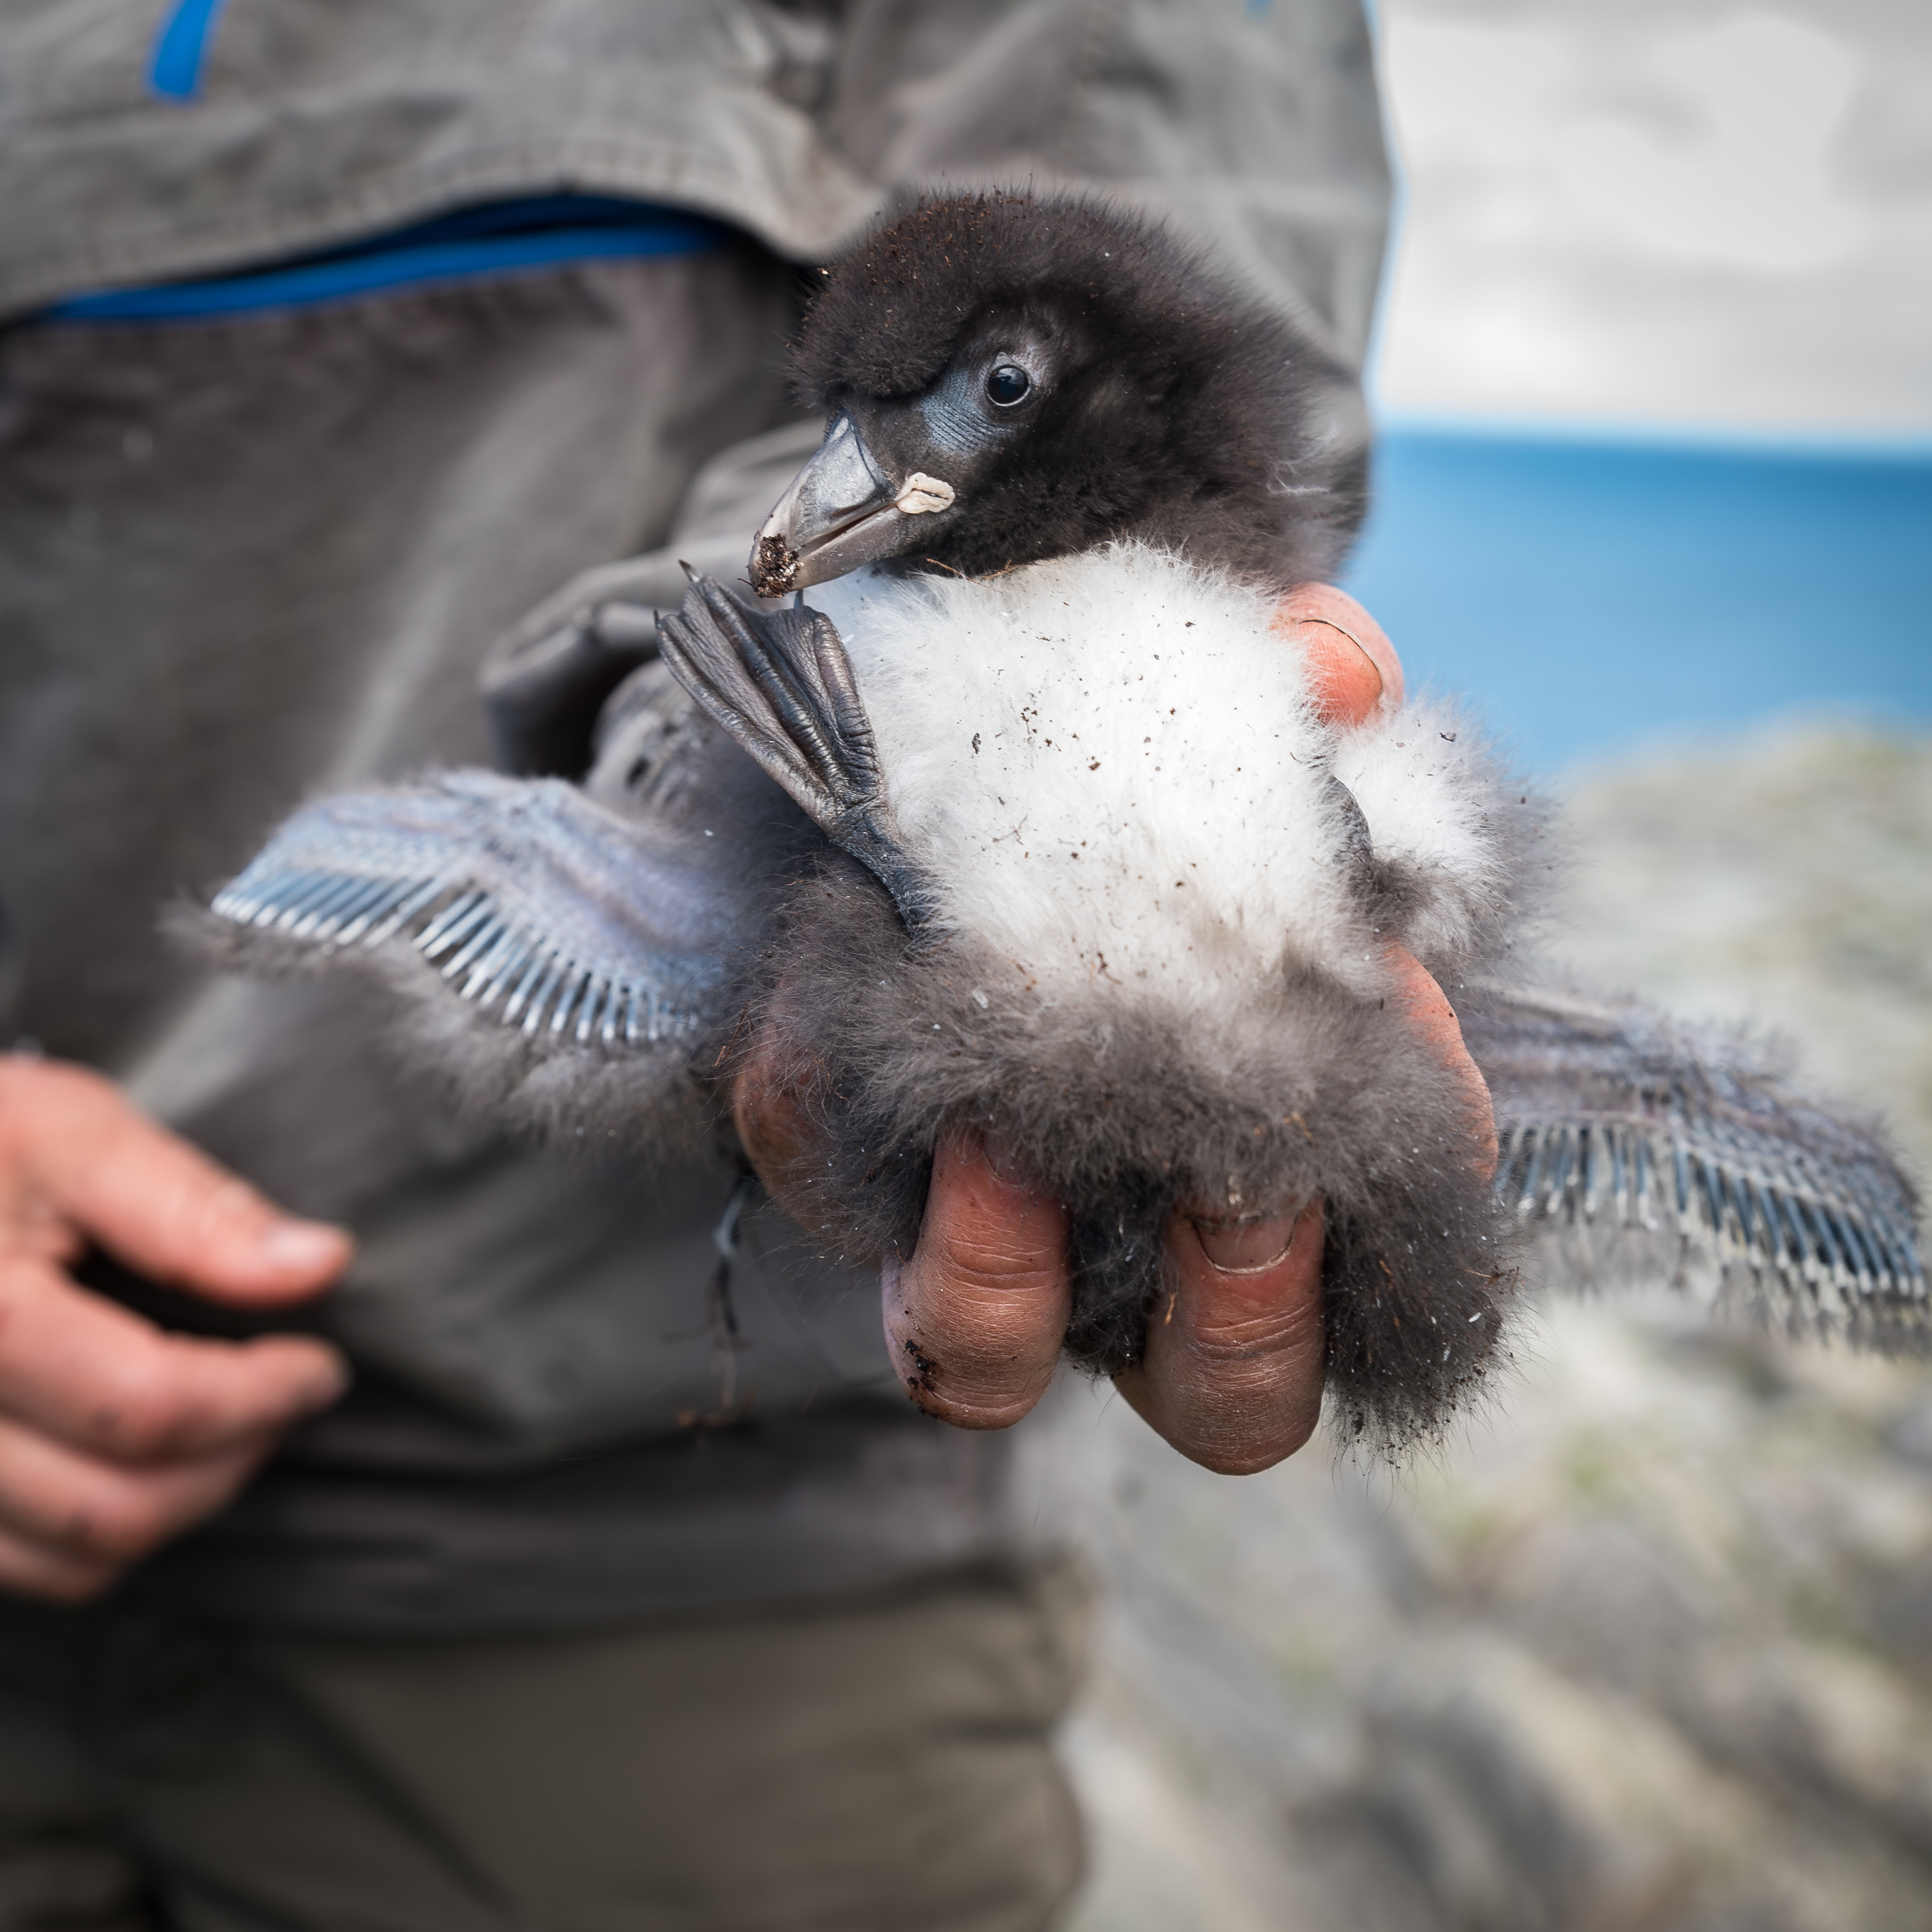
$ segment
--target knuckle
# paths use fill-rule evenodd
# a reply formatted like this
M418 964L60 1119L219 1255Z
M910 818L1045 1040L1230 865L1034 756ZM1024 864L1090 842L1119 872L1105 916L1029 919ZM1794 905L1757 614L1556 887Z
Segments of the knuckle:
M120 1576L119 1568L110 1565L70 1565L64 1567L39 1593L48 1600L65 1605L78 1606L93 1601L106 1594Z
M0 1156L16 1159L23 1148L32 1119L41 1111L37 1096L44 1095L44 1068L38 1062L17 1054L0 1054Z
M49 1106L59 1101L115 1093L111 1083L90 1070L64 1062L45 1060L26 1053L0 1053L0 1146L12 1152L24 1144L44 1123Z
M89 1415L90 1433L100 1446L112 1454L136 1460L162 1456L177 1448L203 1418L201 1406L184 1390L178 1371L165 1353L121 1364L99 1394Z
M930 1244L932 1262L937 1275L963 1288L1012 1293L1052 1293L1071 1281L1061 1230L1057 1225L1043 1228L1023 1220L974 1216L958 1218L937 1232L939 1238ZM922 1233L921 1250L929 1245Z
M166 1534L170 1527L169 1513L160 1498L137 1492L116 1493L109 1488L89 1502L74 1504L59 1522L57 1539L63 1554L82 1561L123 1565L142 1556Z
M1192 1354L1208 1360L1228 1362L1278 1361L1285 1372L1296 1364L1312 1346L1318 1348L1322 1336L1320 1311L1302 1299L1292 1298L1256 1306L1219 1306L1196 1310L1185 1334Z
M120 1567L109 1564L68 1559L0 1546L0 1585L26 1596L58 1604L76 1606L104 1595L117 1580Z
M145 1553L166 1532L168 1501L161 1486L92 1466L9 1455L0 1495L0 1550L55 1564L121 1566Z
M184 1260L232 1240L237 1233L247 1230L262 1219L266 1210L259 1196L247 1184L231 1175L206 1174L196 1167L184 1170L177 1180L166 1213Z
M1279 1313L1225 1320L1196 1320L1179 1339L1180 1351L1174 1367L1207 1398L1253 1405L1263 1412L1298 1394L1311 1381L1318 1386L1326 1364L1322 1328L1298 1315Z
M1059 1270L1052 1265L1042 1266L1037 1256L974 1244L960 1244L945 1256L940 1272L954 1291L1006 1296L1054 1295L1060 1286Z

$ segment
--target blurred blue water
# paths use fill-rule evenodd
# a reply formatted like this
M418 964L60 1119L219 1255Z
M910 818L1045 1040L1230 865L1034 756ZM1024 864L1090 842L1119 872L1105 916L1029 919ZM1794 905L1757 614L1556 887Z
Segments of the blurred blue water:
M1411 680L1463 693L1530 770L1546 772L1663 737L1736 730L1770 716L1852 712L1922 726L1932 721L1932 447L1738 446L1395 424L1379 440L1376 509L1343 582L1374 613L1397 644Z

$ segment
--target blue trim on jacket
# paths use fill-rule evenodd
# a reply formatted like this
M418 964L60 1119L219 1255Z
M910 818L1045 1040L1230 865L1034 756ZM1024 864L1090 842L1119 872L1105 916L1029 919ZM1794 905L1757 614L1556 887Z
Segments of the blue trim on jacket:
M78 296L43 311L46 320L91 322L184 320L310 305L406 286L472 278L574 260L692 254L716 247L728 231L719 224L688 213L608 197L562 194L466 209L324 256L242 274Z
M178 99L192 99L199 92L203 66L224 0L178 0L163 22L154 44L148 76L151 87L159 94Z

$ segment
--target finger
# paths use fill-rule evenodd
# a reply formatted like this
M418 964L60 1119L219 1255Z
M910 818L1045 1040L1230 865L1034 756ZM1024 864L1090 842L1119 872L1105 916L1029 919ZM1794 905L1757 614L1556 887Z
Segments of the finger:
M758 1178L784 1211L810 1233L828 1232L832 1208L832 1168L805 1097L814 1090L814 1070L786 1054L778 1043L776 1028L768 1028L752 1046L732 1084L732 1118L742 1145Z
M938 1147L918 1244L910 1260L890 1259L883 1277L886 1336L892 1359L915 1402L928 1412L959 1426L995 1430L1017 1421L1036 1405L1052 1379L1072 1306L1066 1213L1058 1202L1019 1180L1000 1175L978 1144L949 1138Z
M309 1296L328 1285L349 1264L353 1244L344 1230L286 1216L235 1175L140 1114L108 1081L82 1068L9 1056L0 1063L0 1156L34 1196L148 1277L236 1301L276 1303Z
M1304 654L1316 692L1317 712L1329 722L1346 727L1361 724L1380 705L1393 712L1404 700L1404 680L1400 659L1387 635L1366 610L1352 598L1330 585L1316 583L1298 586L1281 600L1270 628L1291 640Z
M1301 1448L1318 1420L1326 1361L1321 1304L1324 1216L1318 1199L1295 1214L1226 1226L1177 1214L1167 1229L1166 1250L1174 1282L1168 1300L1150 1315L1143 1362L1114 1378L1125 1399L1168 1443L1193 1460L1221 1473L1246 1474L1270 1466Z
M62 1604L80 1604L103 1594L118 1580L121 1567L104 1560L71 1558L0 1528L0 1590Z
M44 1263L19 1259L0 1262L0 1412L82 1450L132 1462L217 1453L289 1424L337 1400L347 1385L347 1368L337 1351L314 1337L276 1336L235 1343L168 1334L128 1310L80 1288Z
M214 1456L135 1468L87 1456L37 1432L0 1419L0 1526L17 1537L74 1562L125 1566L218 1510L234 1495L270 1451L274 1438L266 1435Z
M1438 984L1412 953L1397 944L1388 948L1387 957L1395 979L1395 996L1424 1048L1444 1063L1466 1093L1472 1146L1476 1150L1478 1169L1486 1180L1495 1172L1499 1152L1492 1101L1486 1082L1468 1051L1454 1010Z

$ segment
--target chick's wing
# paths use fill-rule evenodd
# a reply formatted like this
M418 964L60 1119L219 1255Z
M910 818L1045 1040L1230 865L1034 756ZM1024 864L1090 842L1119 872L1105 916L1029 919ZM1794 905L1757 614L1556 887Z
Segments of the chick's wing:
M1501 1142L1496 1190L1524 1220L1550 1238L1544 1250L1560 1273L1588 1280L1658 1272L1777 1304L1788 1324L1918 1353L1932 1349L1932 1302L1917 1244L1918 1200L1912 1184L1878 1132L1850 1112L1799 1091L1768 1054L1742 1035L1689 1026L1639 1004L1564 993L1484 988L1459 1007L1466 1040L1492 1091Z

